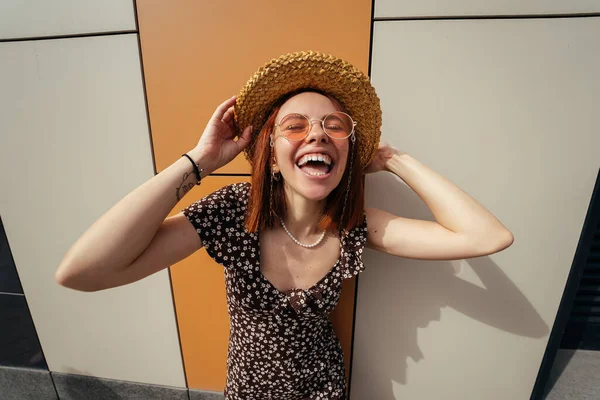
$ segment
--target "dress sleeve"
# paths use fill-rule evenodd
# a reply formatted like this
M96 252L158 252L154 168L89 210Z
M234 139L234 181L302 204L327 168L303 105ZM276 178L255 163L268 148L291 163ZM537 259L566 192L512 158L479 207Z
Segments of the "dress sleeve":
M249 184L245 183L236 183L224 187L206 196L181 211L194 227L200 238L204 247L211 258L225 267L229 267L232 261L230 246L234 239L244 227L245 203L242 198L247 194Z
M351 278L363 271L365 268L362 258L367 239L367 225L366 214L363 214L363 222L351 230L350 230L343 240L343 248L341 256L342 270L342 276L345 280Z

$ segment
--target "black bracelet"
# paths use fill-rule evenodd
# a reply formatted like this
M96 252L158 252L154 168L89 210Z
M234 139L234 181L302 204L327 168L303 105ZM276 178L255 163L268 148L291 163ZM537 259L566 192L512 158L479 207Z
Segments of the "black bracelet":
M205 171L203 169L199 169L197 165L193 160L188 154L183 154L182 157L187 157L193 165L194 173L198 181L197 181L196 185L200 185L201 181L201 172Z

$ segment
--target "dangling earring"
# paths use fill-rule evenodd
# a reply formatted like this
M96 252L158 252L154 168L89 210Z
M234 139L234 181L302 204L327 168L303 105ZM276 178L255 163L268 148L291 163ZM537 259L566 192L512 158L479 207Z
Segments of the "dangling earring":
M350 159L350 163L348 181L345 196L344 202L342 210L342 213L340 217L340 229L341 234L347 235L345 234L349 233L342 228L344 220L345 212L351 183L352 175L353 162L354 146L356 139L354 134L352 134L351 138L351 148L349 153Z
M277 165L273 162L271 166L271 170L272 180L279 181L280 178L277 170L276 172ZM275 161L273 153L274 151L274 145L273 136L271 133L270 138L270 144L269 144L271 148L271 158L274 162Z
M269 192L269 224L272 228L274 225L274 218L273 214L274 214L273 186L273 181L279 179L276 175L274 168L276 166L273 162L271 165L270 194ZM274 158L273 154L274 148L273 136L271 133L270 138L270 143L269 143L271 150L271 158L274 162Z
M273 177L271 177L270 182L269 204L269 225L272 227L274 224L273 211Z
M276 165L272 166L272 178L274 181L278 181L280 180L280 176L279 172L278 172L274 170L275 166Z
M280 176L278 172L272 171L271 174L270 184L269 203L270 226L273 227L275 223L274 212L274 208L273 187L273 183L274 181L278 181L280 180Z

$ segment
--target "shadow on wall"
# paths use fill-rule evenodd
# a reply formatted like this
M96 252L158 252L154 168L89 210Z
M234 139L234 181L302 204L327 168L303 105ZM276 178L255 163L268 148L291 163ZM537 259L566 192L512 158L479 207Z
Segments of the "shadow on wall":
M466 260L485 288L473 284L457 277L459 261L431 261L400 259L375 251L367 251L366 265L376 265L379 272L360 278L358 301L367 303L366 308L377 312L361 314L359 323L365 327L379 327L365 332L370 343L378 343L356 355L355 374L361 381L361 390L380 400L394 400L392 381L406 385L408 357L417 362L425 358L419 346L417 334L418 328L425 328L433 321L440 321L442 308L449 307L473 319L501 330L525 337L540 338L548 334L549 328L529 301L500 268L487 256ZM386 196L377 196L371 190L368 205L384 209L405 217L435 221L435 219L423 201L404 183L390 174L377 174L369 178L369 187L386 188ZM368 299L360 297L363 290L368 294ZM400 291L397 282L402 282Z

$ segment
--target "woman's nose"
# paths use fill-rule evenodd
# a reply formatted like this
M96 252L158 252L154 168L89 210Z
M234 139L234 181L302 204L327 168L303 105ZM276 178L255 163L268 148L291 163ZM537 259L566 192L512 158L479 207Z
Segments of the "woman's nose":
M328 143L329 139L328 135L324 132L323 127L321 121L310 121L311 127L309 133L306 138L306 142L318 141L316 142Z

